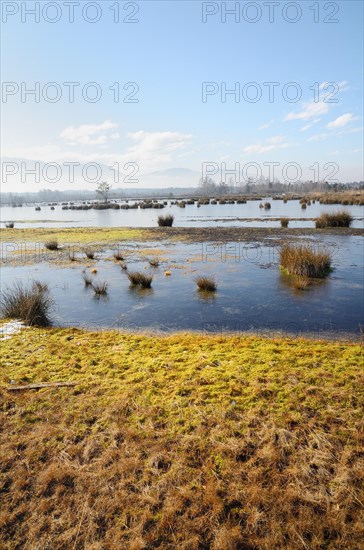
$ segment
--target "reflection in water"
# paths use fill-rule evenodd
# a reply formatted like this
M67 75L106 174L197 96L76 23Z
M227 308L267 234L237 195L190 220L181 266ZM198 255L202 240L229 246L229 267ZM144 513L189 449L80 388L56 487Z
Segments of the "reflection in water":
M128 290L130 294L131 295L135 295L138 297L142 297L144 298L152 296L154 293L154 289L152 288L144 288L137 285L134 285L130 284Z
M94 301L97 302L103 302L107 303L108 302L110 298L109 298L108 294L100 294L94 293L93 298Z
M314 291L318 287L328 284L329 280L326 278L310 278L303 276L292 275L280 270L280 283L282 287L288 288L294 292L298 297L307 292Z
M216 298L216 292L212 291L205 290L201 289L197 289L196 292L199 299L205 301L209 301L213 302Z

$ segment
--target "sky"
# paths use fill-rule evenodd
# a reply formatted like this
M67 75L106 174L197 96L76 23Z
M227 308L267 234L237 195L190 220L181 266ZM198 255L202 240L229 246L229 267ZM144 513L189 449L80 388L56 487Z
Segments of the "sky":
M261 175L287 182L302 179L346 182L363 180L363 3L359 1L240 2L160 1L147 0L135 2L109 1L9 2L2 0L1 70L2 74L1 125L2 191L34 191L42 188L59 189L91 189L98 178L106 180L115 187L141 187L197 184L200 177L212 176L216 181L232 179L236 184L250 176L255 180Z

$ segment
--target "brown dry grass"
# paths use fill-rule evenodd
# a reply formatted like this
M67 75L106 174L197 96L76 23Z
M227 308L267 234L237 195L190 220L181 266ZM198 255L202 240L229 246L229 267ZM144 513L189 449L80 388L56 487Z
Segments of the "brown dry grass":
M339 227L350 227L353 220L353 218L350 213L346 210L342 210L337 212L322 213L319 218L316 219L316 228Z
M229 337L217 338L182 334L167 338L85 333L71 330L31 331L4 342L4 367L1 374L0 491L0 547L42 549L122 549L247 550L298 549L359 550L363 540L363 442L361 349L357 344ZM9 393L3 387L10 376L29 381L40 379L71 379L80 381L79 387L41 390L37 392Z
M331 265L331 254L325 251L317 250L311 245L293 245L285 244L280 251L280 266L290 274L306 277L319 278L324 278L330 273Z

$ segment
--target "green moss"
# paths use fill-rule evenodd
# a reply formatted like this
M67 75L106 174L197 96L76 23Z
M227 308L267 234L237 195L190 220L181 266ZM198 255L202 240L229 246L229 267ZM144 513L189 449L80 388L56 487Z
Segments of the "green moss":
M66 396L74 391L82 391L92 402L98 394L102 403L108 404L121 396L129 402L133 399L134 411L131 417L135 425L147 421L144 414L139 416L138 408L160 407L158 418L167 418L174 430L181 431L180 421L189 422L198 416L197 410L211 411L216 405L226 412L234 401L234 411L254 411L264 415L272 414L283 421L287 414L295 416L312 411L323 411L328 407L341 407L354 398L359 400L360 388L359 382L362 351L360 344L283 339L275 340L253 337L219 337L190 334L180 334L163 338L106 332L91 333L70 329L52 329L46 330L28 329L1 343L3 365L0 372L0 384L6 388L11 380L20 383L63 381L77 381L81 384L74 390L58 390Z

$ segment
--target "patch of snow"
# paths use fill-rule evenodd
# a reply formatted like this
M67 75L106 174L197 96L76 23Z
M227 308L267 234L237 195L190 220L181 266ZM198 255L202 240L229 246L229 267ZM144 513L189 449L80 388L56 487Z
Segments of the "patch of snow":
M0 340L3 340L10 339L12 335L19 333L20 331L26 327L26 326L22 321L14 320L0 326Z

